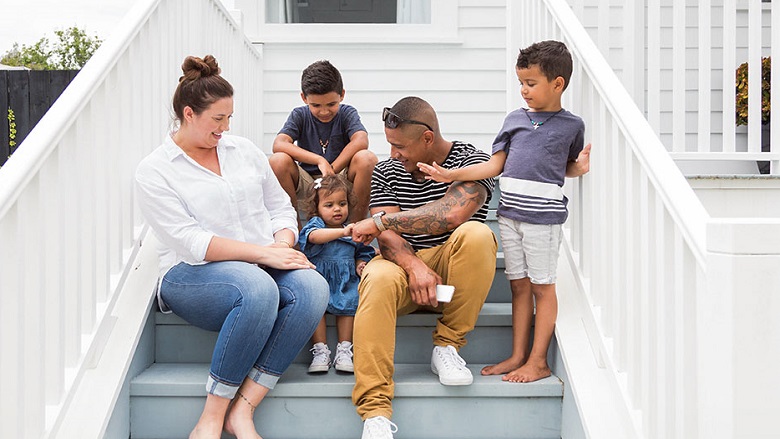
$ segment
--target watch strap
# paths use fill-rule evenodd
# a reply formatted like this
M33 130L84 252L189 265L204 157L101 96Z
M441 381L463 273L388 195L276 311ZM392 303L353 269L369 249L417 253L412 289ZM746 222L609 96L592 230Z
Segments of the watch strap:
M381 219L385 212L381 212L372 216L374 222L377 228L380 232L387 230L383 223Z

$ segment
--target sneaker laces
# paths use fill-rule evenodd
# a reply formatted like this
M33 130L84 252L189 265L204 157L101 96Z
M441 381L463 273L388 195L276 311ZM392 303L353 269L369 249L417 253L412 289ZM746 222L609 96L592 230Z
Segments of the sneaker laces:
M466 368L466 361L461 358L456 350L453 346L449 345L444 347L440 347L437 351L439 357L442 361L443 366L448 369L462 370Z
M397 425L392 422L384 416L377 416L368 419L365 421L365 425L368 432L372 437L375 433L377 438L382 438L389 428L390 433L396 433L398 429Z
M312 363L321 363L325 364L330 362L330 351L326 344L316 343L310 350L314 357Z
M347 341L345 341L338 344L337 347L336 358L340 357L345 356L350 359L354 356L351 348L352 344Z

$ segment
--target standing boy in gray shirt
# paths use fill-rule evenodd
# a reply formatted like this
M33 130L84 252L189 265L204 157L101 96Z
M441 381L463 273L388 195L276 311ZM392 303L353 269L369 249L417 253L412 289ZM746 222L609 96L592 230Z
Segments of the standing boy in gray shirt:
M498 210L500 232L506 260L506 273L512 291L513 327L513 349L510 358L482 369L482 375L506 374L502 380L513 382L532 382L551 375L547 360L547 353L554 329L558 307L555 286L558 254L562 236L562 226L568 215L566 198L562 189L565 177L579 177L589 171L590 144L584 147L584 123L579 117L562 108L561 97L569 82L572 71L571 55L563 43L556 41L542 41L521 50L516 65L516 73L521 86L521 94L528 107L510 112L493 144L491 160L459 169L446 169L438 165L417 164L431 179L442 182L479 180L503 174L499 180L501 198ZM531 327L536 302L536 315L533 348L529 350Z

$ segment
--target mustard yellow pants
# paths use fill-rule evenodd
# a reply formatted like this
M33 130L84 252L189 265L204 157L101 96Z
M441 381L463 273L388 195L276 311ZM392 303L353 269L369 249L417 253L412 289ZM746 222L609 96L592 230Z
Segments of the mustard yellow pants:
M415 254L442 277L443 283L456 286L452 302L440 304L438 308L422 307L413 302L408 291L408 280L406 272L396 264L377 256L365 267L359 287L359 303L354 322L354 348L355 382L352 399L362 420L379 415L391 418L394 393L394 360L396 321L398 316L408 314L420 309L434 310L442 313L433 332L433 344L439 346L453 345L457 350L466 344L465 336L473 329L490 288L494 277L497 245L496 238L487 225L471 220L458 227L444 244L433 248L420 250Z

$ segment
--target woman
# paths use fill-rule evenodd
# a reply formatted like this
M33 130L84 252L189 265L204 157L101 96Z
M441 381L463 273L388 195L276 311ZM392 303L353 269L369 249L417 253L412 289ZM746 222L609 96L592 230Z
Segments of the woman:
M297 235L297 217L289 199L275 177L264 154L246 138L225 135L233 112L233 88L220 74L216 60L210 55L203 58L187 57L182 66L183 73L173 97L173 108L179 127L153 152L140 163L136 172L139 205L144 216L160 241L160 282L157 298L163 311L175 313L194 326L219 332L210 367L205 407L189 438L220 438L223 430L240 438L260 438L254 427L253 412L313 333L328 303L328 285L302 253L293 249Z

